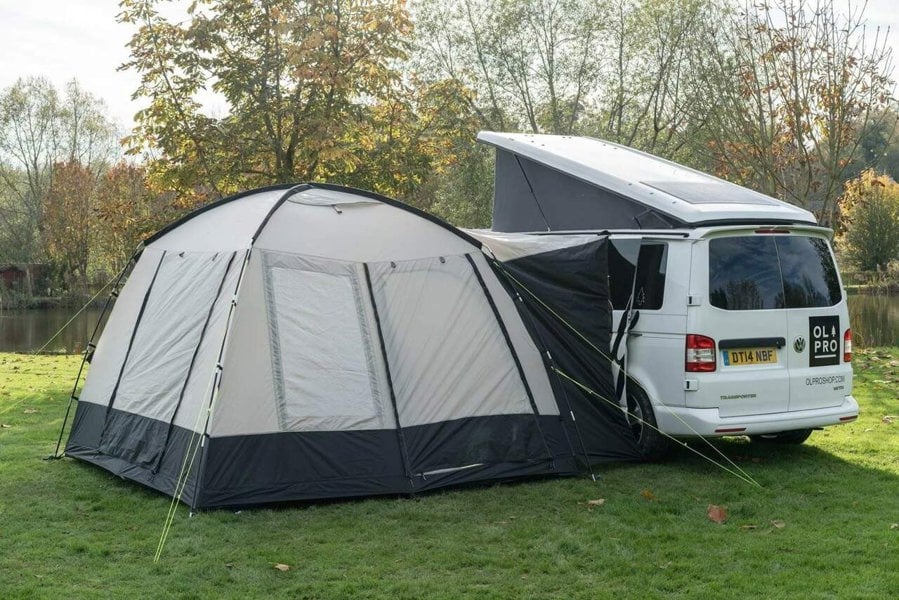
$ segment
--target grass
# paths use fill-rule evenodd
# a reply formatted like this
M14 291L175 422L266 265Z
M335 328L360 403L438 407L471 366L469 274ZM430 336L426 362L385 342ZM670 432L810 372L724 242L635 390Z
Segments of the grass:
M0 598L347 598L652 598L656 597L887 598L899 591L899 348L866 350L856 353L856 394L864 411L857 422L816 433L803 447L758 446L739 439L715 443L762 484L753 488L683 450L665 465L603 465L597 484L585 477L453 490L414 498L374 499L244 511L212 511L189 517L181 506L161 562L151 562L170 499L73 460L43 461L53 450L79 358L0 354ZM729 516L725 525L712 522L706 516L708 504L724 506ZM590 510L587 500L606 500ZM289 571L275 570L276 563L289 565Z

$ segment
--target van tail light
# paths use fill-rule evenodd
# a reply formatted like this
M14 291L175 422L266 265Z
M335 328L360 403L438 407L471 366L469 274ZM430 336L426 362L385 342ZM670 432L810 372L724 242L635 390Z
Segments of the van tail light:
M849 363L852 359L852 337L851 328L845 331L844 336L844 346L843 361Z
M685 372L710 372L716 370L716 358L715 343L714 339L706 336L694 334L686 334L685 361Z

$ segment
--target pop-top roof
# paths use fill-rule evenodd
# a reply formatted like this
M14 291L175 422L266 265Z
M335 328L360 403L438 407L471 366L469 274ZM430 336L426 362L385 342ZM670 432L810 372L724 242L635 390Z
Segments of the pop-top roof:
M503 231L618 228L628 227L691 226L716 223L817 223L814 215L809 211L673 162L617 144L586 137L485 132L478 134L478 141L497 147L497 173L495 199L494 228ZM609 214L609 224L603 224L602 212Z

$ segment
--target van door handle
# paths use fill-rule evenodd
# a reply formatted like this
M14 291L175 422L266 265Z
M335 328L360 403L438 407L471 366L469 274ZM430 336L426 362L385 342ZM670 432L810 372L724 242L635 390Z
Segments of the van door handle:
M641 332L636 332L632 331L628 333L629 337L640 337L644 334Z
M752 338L732 339L720 340L718 344L718 349L744 348L763 347L774 346L779 349L784 347L786 343L785 337L766 337L764 338Z

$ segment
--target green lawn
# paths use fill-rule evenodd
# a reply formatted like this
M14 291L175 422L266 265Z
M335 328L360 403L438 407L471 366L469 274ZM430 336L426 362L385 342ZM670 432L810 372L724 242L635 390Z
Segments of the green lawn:
M670 462L660 465L605 465L597 484L585 477L456 490L422 496L327 503L293 508L206 512L190 518L181 506L160 563L152 561L170 499L73 460L43 461L53 450L78 358L0 354L0 598L239 598L262 597L307 598L618 598L671 597L698 598L888 598L899 594L899 348L861 351L856 354L856 395L864 411L857 422L816 433L803 447L758 446L739 439L716 444L763 486L754 488L683 450ZM708 504L724 505L729 517L723 526L707 519ZM605 500L591 509L586 501Z

